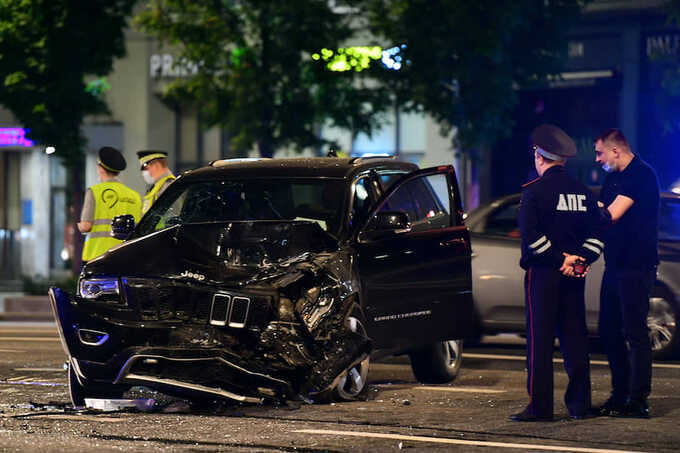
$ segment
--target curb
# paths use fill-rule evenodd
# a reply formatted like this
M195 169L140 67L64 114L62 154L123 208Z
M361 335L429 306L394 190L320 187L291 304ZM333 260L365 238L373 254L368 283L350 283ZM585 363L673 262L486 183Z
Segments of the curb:
M21 296L12 294L2 298L2 304L0 304L0 321L54 321L54 317L50 305L48 296L25 295Z
M55 322L54 317L51 312L0 312L0 321L34 321Z

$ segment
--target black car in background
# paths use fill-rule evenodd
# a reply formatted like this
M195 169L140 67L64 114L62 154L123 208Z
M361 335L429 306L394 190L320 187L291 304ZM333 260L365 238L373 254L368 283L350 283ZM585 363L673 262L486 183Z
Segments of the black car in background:
M465 227L454 169L450 166L418 170L417 166L387 158L299 158L291 159L222 160L184 174L170 186L130 233L125 226L129 218L114 219L114 234L128 239L84 267L75 296L53 287L50 296L65 350L69 358L69 381L73 404L82 407L86 398L119 397L131 386L142 385L172 394L220 396L253 403L269 399L303 398L351 400L364 391L370 356L408 352L416 378L424 382L446 382L455 378L461 359L461 339L473 333L469 231Z

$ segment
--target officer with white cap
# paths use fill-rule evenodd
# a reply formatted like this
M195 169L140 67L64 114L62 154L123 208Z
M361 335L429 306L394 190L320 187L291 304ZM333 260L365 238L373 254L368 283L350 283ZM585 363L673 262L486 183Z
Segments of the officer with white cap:
M572 139L561 129L553 125L543 124L532 132L534 163L539 177L523 186L519 217L522 245L521 267L526 270L525 281L528 388L530 402L522 412L510 416L513 421L547 421L553 419L553 348L555 335L559 338L569 379L565 400L571 418L584 418L590 413L591 396L584 294L586 266L596 260L602 251L601 230L601 216L594 197L584 185L569 176L565 170L566 159L576 155L577 149Z
M141 215L141 200L138 193L121 183L118 178L119 173L126 168L126 162L121 152L113 147L102 147L98 153L98 163L97 168L99 183L94 185L87 190L83 204L80 221L77 225L81 233L87 233L87 237L83 248L82 259L84 263L104 253L110 248L122 241L111 237L111 222L114 217L125 214L133 215L135 222L139 222Z
M167 152L158 150L144 150L136 152L139 158L142 175L146 183L149 184L149 188L143 200L142 212L146 213L152 205L164 191L176 178L169 169L167 165Z

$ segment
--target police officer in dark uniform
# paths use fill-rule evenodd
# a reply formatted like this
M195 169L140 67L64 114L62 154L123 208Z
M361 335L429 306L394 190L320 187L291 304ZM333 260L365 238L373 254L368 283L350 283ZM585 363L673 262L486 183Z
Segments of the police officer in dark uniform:
M528 388L530 401L525 410L510 417L514 421L544 421L553 419L553 348L555 335L559 338L569 382L565 395L565 403L572 418L583 418L589 415L591 404L590 374L584 296L586 267L598 258L604 246L600 234L601 216L594 197L584 185L567 175L564 165L567 158L575 156L577 151L573 140L561 129L552 125L541 125L532 132L532 138L535 166L539 177L523 186L519 218L522 241L521 267L526 270L525 281Z

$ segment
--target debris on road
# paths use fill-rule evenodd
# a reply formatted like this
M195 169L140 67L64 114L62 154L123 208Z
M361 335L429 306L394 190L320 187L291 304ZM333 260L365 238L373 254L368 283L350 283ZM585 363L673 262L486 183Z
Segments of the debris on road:
M85 405L87 408L99 410L106 412L118 411L130 408L145 412L150 411L154 408L155 399L148 398L126 399L109 399L85 398Z

